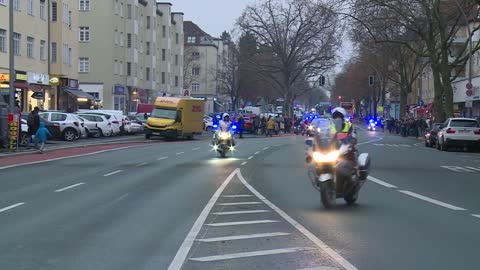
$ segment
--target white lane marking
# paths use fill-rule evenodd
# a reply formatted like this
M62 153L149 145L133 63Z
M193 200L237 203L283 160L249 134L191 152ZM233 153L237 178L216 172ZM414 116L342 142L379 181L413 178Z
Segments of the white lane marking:
M384 144L372 144L375 146L384 146Z
M456 172L473 172L473 171L460 166L440 166L440 167Z
M55 158L37 161L30 162L18 164L11 165L0 167L0 170L23 166L36 164L43 163L60 160L69 159L74 158L87 156L109 152L134 148L142 146L145 146L145 143L144 145L140 145L130 146L112 149L103 150L90 153L76 155L64 157Z
M106 177L116 174L122 172L122 170L118 170L104 175L102 176Z
M271 147L266 147L264 148L263 149L263 150L267 150Z
M222 195L222 197L232 198L243 197L251 197L254 195L242 194L239 194L235 195Z
M371 176L368 176L367 179L378 184L388 188L397 188L397 186L393 185L383 181Z
M210 238L198 239L195 241L204 242L213 242L228 241L237 240L250 239L259 238L274 237L290 235L290 233L278 232L274 232L272 233L262 233L258 234L242 235L230 236L222 237Z
M185 153L186 152L178 152L180 153L176 153L176 155L181 155Z
M243 166L247 164L249 162L245 161L241 163L241 166Z
M163 160L169 158L167 157L163 157L156 159L160 161L161 160Z
M184 240L181 245L174 258L170 264L167 270L180 270L189 252L209 213L224 190L240 169L237 169L232 172L220 186L216 191L205 207L202 211Z
M242 211L232 211L220 212L212 213L215 215L227 215L244 214L262 213L272 212L269 210L246 210Z
M214 223L206 224L204 225L215 227L229 226L246 225L258 224L273 223L280 222L276 220L252 220L250 221L246 221L232 222Z
M144 166L149 164L145 162L143 163L137 164L136 167L139 167Z
M407 147L413 147L413 146L406 144L400 144L400 146Z
M251 157L248 157L248 161L249 160L253 159L253 156L249 156Z
M290 253L294 252L298 252L314 250L316 248L310 247L295 247L293 248L275 249L269 250L265 250L249 252L234 253L221 255L202 257L195 258L191 258L188 260L203 262L207 262L225 260L241 258L261 256L280 254Z
M480 168L470 167L471 166L467 166L464 168L470 169L476 171L480 171Z
M0 209L0 213L17 207L25 204L23 201L22 203L18 203L5 207Z
M271 208L276 212L289 223L309 239L317 246L329 255L333 259L347 270L359 270L339 254L300 224L292 218L282 210L268 200L247 182L239 169L237 175L239 179L250 191Z
M196 147L198 148L194 148L191 150L195 151L200 149L200 147Z
M355 144L358 146L371 143L383 140L383 138L381 137L374 136L378 138L379 139L376 139L364 142L359 143Z
M261 202L236 202L234 203L218 203L217 205L225 206L229 206L244 205L250 205L261 204Z
M471 216L475 217L480 218L480 215L478 214L471 214Z
M261 152L259 151L258 151L253 154L256 155L257 155Z
M58 189L53 192L60 192L70 189L74 188L81 185L82 185L86 184L82 182L80 183L79 183L72 185L59 189Z
M413 197L441 206L452 210L460 210L462 211L466 210L466 209L459 207L446 203L430 198L413 192L405 190L399 190L399 192L400 192Z
M340 270L340 268L330 267L325 266L321 266L319 267L315 267L311 268L299 269L302 270Z

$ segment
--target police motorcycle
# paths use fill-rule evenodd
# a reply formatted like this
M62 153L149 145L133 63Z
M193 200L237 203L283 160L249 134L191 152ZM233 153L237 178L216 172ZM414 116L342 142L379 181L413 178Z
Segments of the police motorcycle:
M337 198L343 198L349 206L357 201L359 192L367 179L370 167L370 159L367 153L358 154L355 148L356 141L356 134L354 131L351 135L337 134L331 130L334 124L331 119L319 119L314 122L315 133L313 137L306 140L308 176L314 188L320 192L321 201L324 207L328 209L334 206Z
M225 158L229 152L233 152L235 150L234 133L237 128L236 124L230 124L230 128L227 130L222 130L221 125L219 122L218 124L214 125L214 133L213 137L212 144L213 151L218 152L221 158Z
M367 124L368 131L376 131L377 125L377 121L375 121L372 119L370 119L368 125Z

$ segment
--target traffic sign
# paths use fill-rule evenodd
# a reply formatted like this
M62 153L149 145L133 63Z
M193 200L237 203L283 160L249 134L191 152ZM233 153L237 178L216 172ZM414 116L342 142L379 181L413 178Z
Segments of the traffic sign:
M187 89L185 89L184 92L184 96L190 96L189 90Z
M473 93L472 89L468 89L466 92L466 94L469 98L470 97L474 94Z
M473 89L473 87L472 83L468 82L466 85L466 88L469 90Z

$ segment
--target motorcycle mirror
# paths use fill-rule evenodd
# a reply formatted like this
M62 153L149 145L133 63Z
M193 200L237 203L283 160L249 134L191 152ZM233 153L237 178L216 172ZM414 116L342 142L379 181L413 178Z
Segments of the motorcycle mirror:
M305 144L308 146L313 146L313 141L311 140L305 140Z

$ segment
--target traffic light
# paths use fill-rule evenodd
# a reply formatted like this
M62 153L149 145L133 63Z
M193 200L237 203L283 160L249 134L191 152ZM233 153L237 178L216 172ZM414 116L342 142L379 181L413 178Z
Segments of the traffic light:
M325 76L321 75L319 79L319 84L320 86L324 86L325 84Z
M342 96L338 96L338 99L342 99Z

